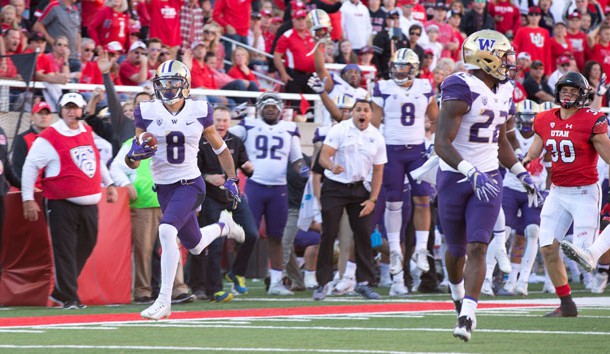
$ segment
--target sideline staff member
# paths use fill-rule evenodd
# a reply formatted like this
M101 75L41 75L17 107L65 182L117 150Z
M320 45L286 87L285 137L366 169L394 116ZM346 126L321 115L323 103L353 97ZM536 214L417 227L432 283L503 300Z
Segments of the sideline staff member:
M27 221L37 221L40 209L34 198L34 186L40 169L44 169L44 176L42 180L43 194L45 198L54 256L56 275L55 287L51 296L66 309L79 309L87 307L81 303L77 293L77 280L97 241L98 225L98 204L101 198L101 185L102 179L107 186L107 202L112 203L117 200L117 192L106 166L100 162L100 156L94 142L91 128L82 123L84 109L86 102L80 93L66 93L59 101L61 119L42 132L34 142L23 166L22 183L22 195L24 216Z
M356 277L358 284L354 290L369 299L379 299L380 295L373 291L370 285L375 279L373 264L373 252L370 242L370 234L372 230L371 220L382 182L384 164L388 161L384 138L378 130L370 124L372 116L372 101L357 100L352 109L352 119L342 121L331 128L325 140L320 154L319 163L325 170L325 178L321 192L322 218L322 233L317 264L316 276L319 286L314 292L313 300L323 300L327 292L327 287L333 276L332 258L334 241L338 232L342 211L346 210L354 235L357 268ZM369 192L364 183L372 170L372 177Z

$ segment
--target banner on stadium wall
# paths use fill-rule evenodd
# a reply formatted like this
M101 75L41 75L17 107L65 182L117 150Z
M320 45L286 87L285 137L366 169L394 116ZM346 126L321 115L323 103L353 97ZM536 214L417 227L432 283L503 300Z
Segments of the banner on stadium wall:
M37 222L28 222L24 220L20 193L11 193L5 198L6 214L0 258L3 270L0 276L0 304L8 306L47 306L51 305L48 299L54 285L53 275L54 273L51 240L45 218L41 216ZM79 278L79 296L84 304L93 305L131 303L131 228L128 195L125 188L117 188L119 196L117 203L109 204L105 202L105 193L99 205L99 226L97 243ZM41 195L37 192L36 201L41 204Z

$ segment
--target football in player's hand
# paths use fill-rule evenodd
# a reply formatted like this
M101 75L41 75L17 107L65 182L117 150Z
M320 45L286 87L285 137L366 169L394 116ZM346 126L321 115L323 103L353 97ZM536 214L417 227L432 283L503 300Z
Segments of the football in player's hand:
M152 133L148 132L143 132L145 133L140 134L139 139L140 144L145 143L147 147L156 148L157 146L158 141L157 139Z

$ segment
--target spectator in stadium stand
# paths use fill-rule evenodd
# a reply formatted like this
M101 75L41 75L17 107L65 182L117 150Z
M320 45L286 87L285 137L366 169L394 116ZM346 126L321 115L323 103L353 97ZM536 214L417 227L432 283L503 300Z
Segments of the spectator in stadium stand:
M95 146L91 129L82 122L86 102L80 94L72 92L64 95L59 102L61 119L44 130L35 141L27 156L23 167L22 180L22 194L24 218L28 221L37 221L42 210L34 199L34 185L40 169L44 169L43 186L43 195L46 199L46 209L53 212L47 214L52 242L55 268L55 287L50 299L62 305L64 309L81 309L85 307L79 300L77 280L97 241L98 225L98 204L102 196L101 185L103 181L107 187L106 199L110 204L117 201L117 192L106 166L100 162L99 152ZM79 157L78 162L71 156L76 153Z
M0 11L0 26L3 31L9 28L13 28L22 30L18 21L16 17L17 13L15 7L11 5L4 5Z
M521 26L521 19L519 10L516 5L513 4L511 0L496 0L495 4L490 2L489 9L489 14L494 18L496 25L496 30L501 33L507 36L507 38L512 39L520 26Z
M564 16L567 17L575 11L578 11L581 15L587 13L591 14L591 28L595 28L602 22L603 18L603 12L601 7L596 1L584 0L573 0L566 8L564 12Z
M324 49L325 49L324 55L325 61L325 63L335 63L335 54L337 46L334 42L330 41L328 41L325 45Z
M150 15L147 8L145 0L132 0L131 13L131 18L136 21L131 23L131 29L132 35L137 32L139 35L138 39L142 40L148 38L150 21L151 21Z
M127 0L106 0L106 5L97 12L88 26L88 36L95 41L98 51L102 50L104 46L113 41L119 42L123 48L130 48L130 33L131 29L130 22L130 16L128 11L128 5Z
M214 21L224 28L224 35L229 38L244 44L248 44L248 31L250 27L250 14L252 11L252 0L215 0L214 4L213 17ZM227 41L224 42L226 56L230 57L232 50L233 44Z
M609 83L606 77L606 81L602 82L602 66L598 61L589 60L585 65L584 69L582 73L588 81L592 88L592 92L594 92L593 99L591 103L591 107L595 109L599 109L601 107L607 107L609 95L608 89Z
M265 52L272 53L271 49L273 44L275 41L277 32L280 26L282 25L283 21L281 17L273 17L270 22L268 29L264 31L263 35L265 40Z
M450 11L454 13L456 12L461 14L463 16L465 13L464 2L461 0L452 0L449 7L450 7Z
M552 72L551 67L551 50L550 35L548 30L540 27L539 23L541 16L541 12L539 6L533 6L529 8L527 17L528 21L528 25L518 29L513 40L513 47L517 53L524 51L530 54L532 60L539 60L543 62L548 75Z
M137 41L132 43L125 60L120 65L120 79L123 85L138 86L146 84L152 77L148 68L148 58L146 45L143 42Z
M574 71L576 68L570 69L571 62L570 55L566 54L561 54L556 57L556 69L548 78L547 83L555 95L555 85L561 77L570 71Z
M8 155L9 146L8 148L8 140L4 131L0 126L0 164L3 168L0 171L0 253L2 250L2 244L3 232L5 217L5 204L4 200L10 186L21 188L20 175L15 174ZM2 272L2 264L0 264L0 275Z
M414 18L415 14L414 9L418 6L422 5L417 5L415 0L403 0L398 3L402 12L402 16L400 18L400 27L404 34L407 35L410 27L414 25L418 25L424 27L423 22L420 21ZM428 43L428 39L427 35L425 31L423 31L421 37L416 39L418 43L423 46ZM409 41L411 42L411 37L409 37Z
M148 68L150 75L154 76L158 67L164 61L160 56L162 49L163 44L160 39L156 38L151 38L147 41L148 63Z
M112 0L79 0L79 8L81 12L81 19L82 17L81 26L81 37L89 37L88 29L90 25L94 19L97 13L98 13L103 9L105 5L112 6Z
M436 25L439 28L437 41L442 45L442 49L440 57L449 58L453 58L456 54L459 48L458 47L459 40L454 35L454 30L450 25L446 23L448 5L443 1L438 1L434 7L432 19L426 22L426 28L432 25Z
M349 40L341 40L338 45L339 51L335 58L334 62L340 64L344 64L357 63L357 57L355 53Z
M59 36L64 36L67 40L70 52L69 61L69 68L71 72L81 71L79 55L80 55L81 39L81 17L80 12L75 4L77 0L58 0L49 2L38 19L33 26L33 30L41 33L45 36L48 46L52 47Z
M386 16L386 12L381 9L381 0L369 0L368 3L369 16L371 21L372 28L372 32L373 36L382 31L385 23ZM414 0L406 0L411 2Z
M592 29L591 24L592 19L590 14L586 13L585 13L581 15L581 23L580 28L584 33L589 34Z
M578 71L582 71L584 67L585 62L585 58L589 52L589 46L587 40L587 35L580 29L581 21L581 15L578 11L574 11L567 16L567 32L566 37L572 46L572 53L577 63Z
M358 65L363 66L374 66L373 62L374 52L373 47L367 46L361 49L358 55ZM375 72L364 71L362 75L361 84L360 82L360 87L367 89L369 80L374 83L376 76Z
M529 75L530 65L531 67L532 61L531 56L526 52L520 52L517 56L517 72L515 76L515 80L522 83L525 78Z
M94 76L97 76L97 83L101 83L101 74L96 70L91 70L91 67L97 67L96 63L93 61L95 53L95 42L90 38L84 37L81 41L81 54L80 58L81 62L81 72L71 73L72 78L76 81L80 83L93 83L94 79Z
M200 0L189 0L184 2L180 10L180 30L182 42L181 47L183 51L191 46L191 43L203 41L204 12L198 1Z
M214 69L222 69L225 67L223 62L226 57L225 46L221 43L222 29L218 24L214 23L209 23L204 26L204 38L203 42L207 42L207 52L215 53L218 58L222 58L219 62L220 66Z
M432 71L431 70L431 66L433 62L434 58L434 52L430 49L426 49L424 52L423 60L420 65L420 69L419 78L424 79L426 79L430 81L431 85L434 85L434 75Z
M571 56L573 51L572 44L567 38L567 28L564 22L557 22L554 27L553 36L550 41L551 51L551 58L557 58L562 55L566 55ZM556 65L556 61L552 61L553 65L552 70L557 69ZM549 85L553 88L554 88L554 85Z
M395 8L389 12L386 21L386 27L373 38L372 46L375 51L374 61L375 65L379 70L378 77L385 79L389 79L389 62L393 52L399 49L409 47L409 41L405 33L402 33L399 26L400 10Z
M258 12L253 11L251 15L250 28L248 31L248 45L252 47L257 49L262 52L265 52L265 40L263 35L262 20L262 14ZM263 55L256 52L252 51L252 56L256 58L256 61L261 62L266 61L266 57Z
M54 39L54 41L51 52L46 54L40 54L40 56L44 56L45 60L38 60L36 68L35 77L36 81L54 84L64 84L68 82L70 77L70 71L68 61L70 55L70 51L68 48L68 39L64 36L59 36Z
M553 33L553 29L556 22L558 22L554 17L551 11L551 4L552 0L539 0L538 6L540 7L541 11L541 19L539 23L540 27L547 29L549 33ZM557 19L560 20L562 19Z
M17 176L21 176L24 163L27 155L34 141L42 131L48 127L53 121L53 117L51 114L51 108L48 103L44 101L41 101L33 106L32 111L30 128L16 136L15 139L12 156L13 169ZM40 174L36 182L36 188L40 189L42 188L41 179L42 175Z
M18 21L20 27L26 30L26 32L30 33L32 29L32 22L24 17L23 14L26 8L25 0L10 0L10 4L16 8L16 15L17 23Z
M552 89L548 85L543 62L535 59L532 64L530 70L530 74L524 79L523 85L526 91L528 99L540 104L546 102L554 102L555 100Z
M489 13L487 8L487 4L486 0L475 0L471 10L467 11L463 16L460 29L464 32L467 36L473 33L483 29L495 29L495 22L493 18Z
M20 30L15 28L9 28L3 31L2 31L4 39L4 43L5 47L4 47L6 55L20 54L21 52L19 48L22 44L22 34Z
M175 59L182 40L181 36L180 19L180 10L183 0L146 0L147 9L150 16L151 24L149 31L149 38L159 38L164 44L169 46L171 55L171 59Z
M418 39L424 35L425 31L423 31L423 25L416 23L409 27L407 33L409 42L408 48L411 49L418 55L420 62L422 62L424 54L424 50L418 43ZM425 36L427 37L427 33Z
M610 25L602 24L599 28L599 39L598 43L594 45L591 51L590 59L601 63L603 71L606 75L610 76Z
M348 40L351 44L351 46L356 53L363 47L367 45L372 34L372 27L370 15L368 8L359 0L349 0L344 2L340 9L341 15L341 20L343 39Z
M251 69L249 67L249 52L245 49L241 47L237 47L233 52L231 60L233 65L228 72L228 75L235 79L239 80L243 80L249 83L245 86L250 86L253 88L249 91L259 91L260 84L259 84L258 80Z
M462 20L462 16L461 12L455 11L451 11L448 18L447 23L452 27L454 34L458 41L458 50L455 51L453 57L454 61L458 61L461 57L461 48L465 38L459 28Z
M427 14L427 11L425 7L417 0L413 0L412 2L414 2L413 7L411 14L411 19L419 22L425 25L429 17ZM402 8L404 4L404 2L411 2L407 0L402 0L402 5L399 0L399 4ZM432 0L432 4L436 3Z
M289 93L314 93L307 84L309 77L315 72L314 55L307 56L308 53L312 52L315 44L313 39L306 25L305 18L308 13L304 10L296 10L292 20L293 24L293 28L282 34L278 40L274 54L274 64L280 75L281 79L285 84L285 91Z

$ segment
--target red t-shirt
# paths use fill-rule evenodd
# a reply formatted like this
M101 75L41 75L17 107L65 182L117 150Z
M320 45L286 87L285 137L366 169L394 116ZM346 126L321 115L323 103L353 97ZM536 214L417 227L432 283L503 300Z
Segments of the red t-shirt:
M603 71L606 75L610 76L610 42L605 47L598 43L593 48L591 51L591 59L601 63Z
M532 61L539 60L544 64L545 73L548 75L552 73L550 37L548 30L540 27L535 28L529 27L521 27L516 32L513 44L517 52L526 52L530 54Z
M244 80L253 81L258 85L259 85L259 83L256 77L252 71L251 69L248 75L247 75L239 68L235 66L232 66L227 73L230 76L235 79L240 79Z
M309 31L304 32L304 37L302 37L293 28L287 31L278 39L275 52L284 54L285 66L300 71L310 73L315 72L314 55L307 56L313 49L315 45L314 41L309 32Z
M572 55L570 54L574 52L570 41L566 39L566 44L559 43L554 36L550 41L551 49L551 56L553 60L551 62L552 67L552 71L555 71L557 68L556 62L556 58L562 54Z
M527 94L525 89L522 84L519 81L515 81L515 88L513 92L513 100L515 104L519 103L527 98Z
M416 20L423 24L427 23L427 18L426 9L420 4L415 4L413 7L412 12L412 16L411 16L413 20Z
M141 65L137 65L137 66L133 64L127 60L125 60L120 64L119 75L121 81L123 85L134 86L138 86L139 83L132 81L130 77L140 72ZM147 72L147 80L152 78L150 72Z
M250 15L253 7L251 6L252 0L217 0L214 2L213 15L213 19L217 22L224 28L228 24L235 28L237 35L243 36L247 36L250 25Z
M584 68L585 60L588 55L587 53L589 49L587 41L587 37L585 33L579 30L576 34L566 33L566 38L571 44L573 52L572 52L577 65L580 72Z
M159 38L165 44L171 47L181 45L182 41L180 31L180 8L183 0L151 0L147 5L151 22L149 38Z
M501 16L503 20L499 21L496 21L496 30L501 33L506 34L507 31L512 30L514 36L521 25L521 21L519 9L508 1L498 0L495 5L492 3L490 3L488 9L489 13L492 17Z
M81 76L78 83L91 84L103 84L103 78L101 72L98 67L97 62L93 61L86 62L86 63L81 72Z
M101 45L103 46L113 41L119 42L123 48L128 49L130 45L129 41L130 37L130 16L126 13L119 13L115 11L110 7L105 7L96 14L88 29L89 37L95 41L97 45Z
M191 88L197 88L218 89L214 76L213 70L206 64L201 65L197 60L193 60L192 64L191 73Z
M569 187L581 186L595 184L598 180L597 166L598 154L591 141L592 136L598 134L607 134L608 124L604 114L586 107L581 109L571 117L564 120L559 117L560 108L556 108L540 113L534 119L534 131L542 138L545 148L552 158L551 175L551 180L554 185Z
M52 70L51 63L47 57L46 55L42 54L37 56L36 69L37 72L41 71L45 74L47 74L53 72Z

